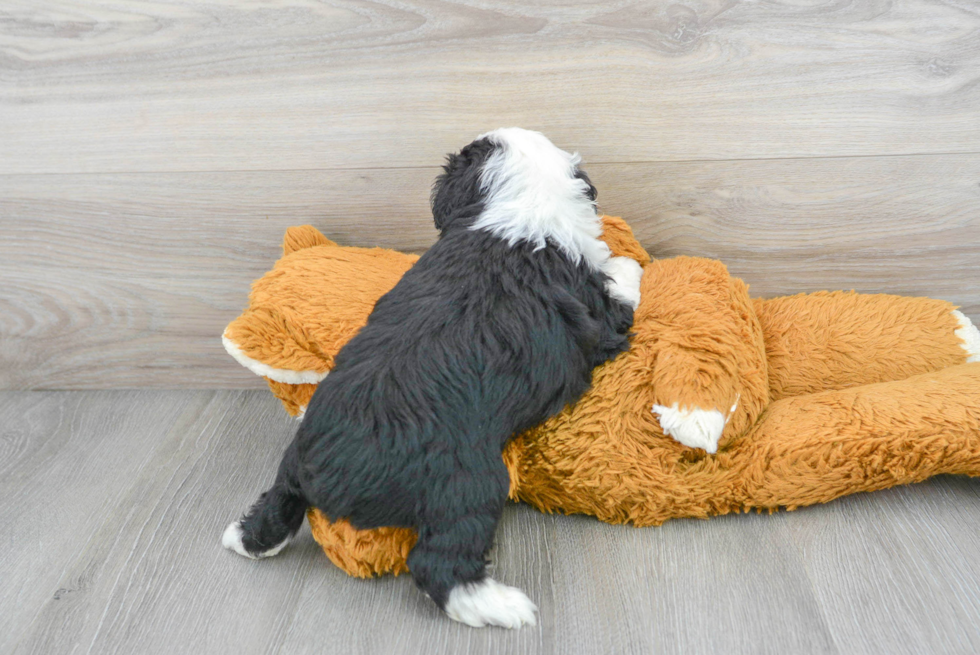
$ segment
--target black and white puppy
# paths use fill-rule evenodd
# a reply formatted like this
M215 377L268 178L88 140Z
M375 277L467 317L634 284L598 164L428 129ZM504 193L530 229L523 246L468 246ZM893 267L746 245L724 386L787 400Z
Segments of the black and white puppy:
M251 559L277 554L301 526L307 507L315 506L331 519L348 518L355 527L404 526L415 528L420 536L407 561L416 584L452 618L472 626L496 625L512 628L535 623L536 606L519 590L496 582L486 574L486 560L508 492L509 476L501 456L508 439L555 414L589 388L593 368L628 349L627 335L639 298L640 266L631 259L610 256L595 207L595 189L578 165L580 158L559 149L540 133L510 127L485 134L449 158L434 186L431 204L439 239L376 305L365 327L341 350L329 375L319 384L293 442L285 452L274 484L223 536L223 545Z

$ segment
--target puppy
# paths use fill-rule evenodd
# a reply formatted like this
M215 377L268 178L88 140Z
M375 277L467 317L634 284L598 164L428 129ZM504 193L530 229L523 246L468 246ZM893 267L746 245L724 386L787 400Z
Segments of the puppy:
M285 452L274 484L223 536L223 545L248 558L277 555L301 526L306 510L313 505L332 519L347 518L356 527L403 526L415 528L420 536L407 561L416 584L452 618L472 626L496 625L513 628L535 623L536 606L520 591L497 582L486 575L486 560L509 489L509 475L500 455L508 439L562 410L588 390L593 368L628 349L627 335L639 297L640 266L631 259L610 256L595 207L596 190L578 165L580 158L560 150L540 133L509 127L484 134L448 159L432 190L431 207L440 238L378 303L363 328L337 355L333 370L317 387L295 438Z

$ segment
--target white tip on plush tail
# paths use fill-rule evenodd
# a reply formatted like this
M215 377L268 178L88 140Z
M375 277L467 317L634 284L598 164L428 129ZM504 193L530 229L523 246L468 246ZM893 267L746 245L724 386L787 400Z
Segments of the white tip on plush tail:
M693 448L701 448L710 453L716 453L719 441L726 424L726 418L719 410L687 409L679 409L677 402L670 407L655 404L652 408L653 413L658 414L660 423L664 433L672 437L683 445Z
M245 549L242 538L243 533L239 520L228 525L222 536L222 546L235 552L244 557L251 559L257 559L275 556L285 548L289 543L290 539L285 540L276 546L266 551L253 554Z
M491 625L514 629L527 625L536 625L536 617L537 607L518 589L501 584L489 577L481 581L457 586L452 589L445 607L446 614L452 619L474 627L482 627Z
M962 342L961 346L967 353L967 362L980 362L980 332L970 319L957 309L952 312L962 326L955 331L956 336L960 338Z

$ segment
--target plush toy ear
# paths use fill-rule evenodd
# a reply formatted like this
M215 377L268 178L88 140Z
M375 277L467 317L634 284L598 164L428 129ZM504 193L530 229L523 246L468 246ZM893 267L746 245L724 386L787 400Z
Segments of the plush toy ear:
M328 239L314 227L310 225L289 227L285 233L282 247L284 256L301 249L307 248L320 245L327 245L336 246L336 243Z
M651 257L638 241L627 223L621 217L603 216L603 231L602 240L606 242L614 256L624 256L633 259L643 267L651 261Z

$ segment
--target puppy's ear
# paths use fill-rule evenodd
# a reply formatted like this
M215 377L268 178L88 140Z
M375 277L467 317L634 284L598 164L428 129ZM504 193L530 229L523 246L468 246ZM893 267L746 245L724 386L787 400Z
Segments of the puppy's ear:
M432 188L430 196L430 205L437 230L442 231L446 225L447 217L451 215L460 203L461 171L465 167L460 154L450 153L446 158L446 162L443 166L443 172L437 176Z
M436 228L442 232L459 217L474 217L482 211L485 195L481 185L481 176L485 162L496 148L487 138L474 141L458 153L448 155L442 174L437 177L430 196L430 203Z
M587 188L585 194L592 202L595 202L597 197L597 191L586 172L578 167L575 173L575 177L585 182Z

